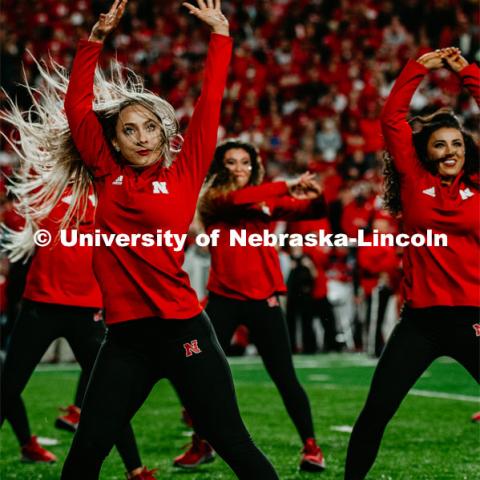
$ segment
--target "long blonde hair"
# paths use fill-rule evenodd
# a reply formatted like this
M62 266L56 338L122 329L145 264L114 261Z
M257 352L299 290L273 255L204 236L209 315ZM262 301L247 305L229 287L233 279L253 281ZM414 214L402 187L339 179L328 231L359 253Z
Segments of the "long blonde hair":
M25 219L25 228L18 233L3 226L5 237L3 247L12 261L30 257L34 250L33 236L41 220L47 217L65 192L67 186L71 185L72 200L59 228L63 229L75 223L79 224L84 217L92 187L92 176L84 164L72 138L63 104L68 85L68 75L66 69L52 60L48 67L34 59L44 84L41 88L34 88L26 82L25 86L32 101L32 107L26 112L22 112L16 103L7 94L8 110L0 111L0 118L13 126L18 133L18 141L3 135L20 159L20 167L9 181L8 188L15 198L15 211ZM95 73L93 109L104 127L104 132L108 140L112 139L112 128L121 110L127 106L136 103L145 106L159 118L163 134L161 156L164 166L170 167L183 142L173 107L169 103L146 89L141 78L113 60L109 80L98 68ZM112 148L112 155L120 162L120 155Z

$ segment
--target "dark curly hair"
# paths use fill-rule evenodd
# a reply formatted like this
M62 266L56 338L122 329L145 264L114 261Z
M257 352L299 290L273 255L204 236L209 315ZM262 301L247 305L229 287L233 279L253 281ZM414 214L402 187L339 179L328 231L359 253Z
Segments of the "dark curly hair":
M437 174L437 166L436 162L428 161L427 150L428 141L433 132L441 128L453 128L459 130L462 134L465 146L465 161L462 178L463 182L467 185L478 190L480 189L479 181L474 177L478 174L480 167L480 150L472 135L463 129L461 123L450 109L440 109L430 115L413 117L409 122L413 129L412 139L417 155L422 166L428 171L433 174ZM389 152L385 151L383 156L384 164L383 173L385 178L383 199L385 208L396 217L402 210L400 194L400 176L394 165L393 158Z
M248 153L251 161L252 168L248 186L258 185L262 182L264 175L264 168L262 164L258 150L251 144L235 138L225 140L216 147L212 164L206 178L202 195L200 197L198 208L201 220L205 225L209 225L220 213L218 203L216 200L219 196L224 195L236 188L232 181L230 173L224 163L224 158L227 151L231 149L241 149Z

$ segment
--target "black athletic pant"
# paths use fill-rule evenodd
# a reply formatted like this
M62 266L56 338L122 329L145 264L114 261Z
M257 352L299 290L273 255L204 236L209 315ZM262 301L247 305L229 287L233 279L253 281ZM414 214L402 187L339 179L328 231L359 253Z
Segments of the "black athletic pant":
M62 337L66 338L77 360L87 376L91 371L106 331L103 322L94 322L93 317L97 309L49 304L24 300L9 342L2 380L2 399L0 425L6 419L10 422L21 445L27 443L31 434L25 409L21 395L33 372L50 344L56 339ZM116 443L117 448L129 472L142 465L131 426L127 425Z
M276 296L268 300L252 300L246 301L233 299L210 293L206 311L211 319L221 345L224 350L229 346L234 332L241 323L249 329L251 340L255 345L269 374L279 391L288 413L292 420L303 442L308 438L314 437L314 430L310 406L308 398L296 375L293 363L289 337L284 317Z
M9 338L18 315L24 290L29 267L31 262L24 263L23 259L9 264L8 280L6 286L6 298L8 299L6 313L6 324L2 325L0 329L0 347L2 350L6 350Z
M312 326L313 322L313 317L312 313L313 305L313 299L310 294L288 294L287 298L286 315L286 323L287 321L291 350L294 352L298 352L296 338L297 317L299 316L301 321L301 331L302 353L307 353L311 354L317 352L317 343L315 333Z
M388 287L382 286L375 289L366 301L367 305L366 322L365 326L366 328L365 336L367 340L366 344L368 349L368 353L372 354L376 357L380 357L385 345L385 341L383 337L382 330L388 303L394 292Z
M404 309L400 323L395 328L380 358L373 377L366 403L355 424L349 443L346 464L345 479L350 480L364 479L375 460L385 428L399 407L402 401L414 384L434 360L441 356L448 356L458 361L473 376L476 381L480 383L480 336L473 326L480 322L480 309L473 307L434 307L422 309Z
M84 398L87 387L90 374L90 372L86 372L82 370L79 377L75 394L74 401L74 405L78 407L80 409Z
M206 313L202 314L189 320L166 320L158 318L150 318L125 322L109 327L106 338L102 346L88 385L79 426L62 472L62 480L94 480L98 478L102 463L111 449L114 440L144 402L156 382L163 377L170 380L191 417L197 432L209 441L222 458L226 461L241 480L269 480L278 478L271 464L254 444L244 425L239 412L229 367Z
M31 439L31 433L27 415L24 403L21 397L18 397L18 400L13 402L9 409L9 415L8 419L11 425L13 431L18 441L20 446L24 445ZM0 358L1 364L0 368L1 374L1 378L3 379L4 366L5 362L5 357L3 354ZM3 384L2 385L2 396L4 395Z
M337 336L336 321L332 306L327 297L313 299L312 313L312 317L318 316L322 324L324 331L323 352L339 351L339 345L336 339Z

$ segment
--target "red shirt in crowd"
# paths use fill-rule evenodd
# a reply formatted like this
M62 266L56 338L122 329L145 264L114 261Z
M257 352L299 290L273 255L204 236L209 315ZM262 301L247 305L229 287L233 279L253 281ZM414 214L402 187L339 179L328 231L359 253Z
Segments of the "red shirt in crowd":
M211 268L207 288L211 292L228 297L243 300L264 300L276 293L286 293L286 288L282 275L277 251L274 246L230 245L230 229L239 233L243 228L246 232L247 236L254 233L263 235L265 229L273 233L275 220L291 220L297 218L318 218L326 214L323 196L313 200L298 200L288 194L288 188L286 182L274 182L261 185L242 188L217 199L218 219L207 226L207 233L211 233L215 228L220 230L218 246L210 248L211 256Z
M412 96L428 70L416 61L410 61L404 69L395 84L382 112L382 127L387 147L393 158L401 179L401 198L405 234L413 235L417 233L425 235L428 229L448 235L448 246L428 247L405 247L404 264L403 294L408 304L415 308L435 306L480 306L480 300L480 192L462 181L462 171L449 186L442 185L440 177L432 174L420 165L412 140L412 131L406 119ZM478 103L480 99L480 71L476 65L472 64L460 71L459 75Z
M171 167L165 168L161 162L139 169L117 162L105 137L100 123L92 109L94 72L102 47L100 43L81 41L76 56L65 101L65 109L74 141L85 163L93 174L98 198L95 227L105 234L156 234L157 229L179 235L186 234L194 215L198 194L215 152L221 103L225 86L232 45L231 37L212 34L207 57L203 88L186 134L182 150ZM188 319L200 313L201 307L187 275L183 270L184 252L165 247L148 247L140 245L123 247L114 244L110 247L102 246L95 248L93 262L94 270L102 291L107 324L155 316L165 319Z

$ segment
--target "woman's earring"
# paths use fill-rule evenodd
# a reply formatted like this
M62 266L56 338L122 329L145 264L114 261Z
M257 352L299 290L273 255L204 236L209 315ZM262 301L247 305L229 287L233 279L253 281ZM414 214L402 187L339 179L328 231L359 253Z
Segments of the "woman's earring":
M168 139L169 147L170 152L174 153L178 153L181 151L184 141L183 137L179 134L178 133L173 135Z
M120 147L117 145L114 146L114 147L117 152L120 152Z

